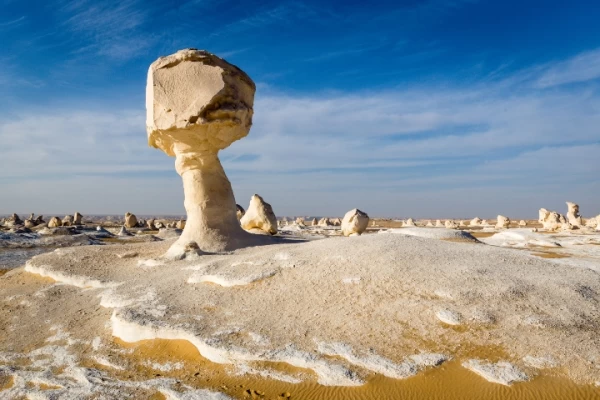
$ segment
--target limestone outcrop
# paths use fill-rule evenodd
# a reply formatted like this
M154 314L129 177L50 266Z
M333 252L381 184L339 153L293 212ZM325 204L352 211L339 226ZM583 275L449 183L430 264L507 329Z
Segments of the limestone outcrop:
M265 202L261 196L254 194L251 199L248 209L240 221L241 227L247 231L253 232L251 231L258 230L273 235L277 233L277 220L270 204Z
M562 215L557 212L553 211L549 211L542 207L539 211L539 217L538 221L542 224L544 229L551 231L562 229L568 229L568 224L566 220Z
M61 227L62 225L62 221L57 217L53 217L49 220L48 224L48 228L54 228Z
M482 224L482 220L478 217L476 217L471 220L469 225L472 226L481 226Z
M328 218L325 217L320 219L318 225L321 226L333 226L333 224L329 218Z
M443 223L439 220L436 220L435 225L435 227L443 227L446 225L442 224Z
M82 225L83 223L83 215L78 212L75 212L73 218L73 225Z
M403 227L414 227L416 226L414 220L412 218L408 218L403 224Z
M432 224L431 220L429 220L426 225L426 227L434 227L433 222Z
M527 225L526 221L524 220L520 220L518 224L521 227L526 227Z
M509 228L510 224L510 219L507 217L500 215L497 216L497 221L495 227L495 228L500 229L505 229Z
M232 188L218 157L218 152L248 134L252 123L255 86L252 80L239 68L208 52L194 49L186 49L157 60L149 67L146 96L148 144L176 158L175 169L182 178L185 198L184 203L187 214L186 225L181 236L167 252L167 258L180 258L186 255L186 246L191 242L196 242L200 250L212 252L231 250L264 242L264 240L244 231L238 222L236 205ZM276 221L272 222L276 230Z
M344 236L351 236L360 235L368 228L369 218L367 214L358 209L354 209L347 212L344 217L341 224L341 231Z
M296 225L303 226L305 226L306 225L304 219L305 218L299 217L298 216L295 220Z
M342 224L342 220L339 218L335 218L331 220L331 222L333 226L341 226Z
M566 202L568 209L566 220L574 227L580 227L584 226L582 219L582 218L579 213L579 205L575 203L571 202Z
M62 226L72 226L73 224L73 217L70 215L66 215L62 220Z
M458 228L458 224L455 222L451 220L446 220L444 226L448 229L456 229Z
M134 214L127 212L125 215L124 222L124 226L127 228L133 228L137 226L138 225L138 221L136 216Z

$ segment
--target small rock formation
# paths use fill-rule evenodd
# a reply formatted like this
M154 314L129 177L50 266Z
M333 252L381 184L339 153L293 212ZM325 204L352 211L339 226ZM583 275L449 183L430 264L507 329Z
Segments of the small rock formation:
M598 224L600 221L600 214L599 216L592 218L587 219L585 225L586 227L591 228L597 228Z
M495 228L500 229L504 229L509 228L510 224L510 219L504 216L500 215L498 215L497 218L497 222L495 226Z
M10 227L23 224L23 222L20 218L16 213L13 213L5 222L6 225Z
M238 204L236 204L236 211L237 219L240 220L244 216L245 212L244 208Z
M311 226L317 226L318 224L318 222L316 218L313 218L311 222Z
M146 221L146 225L149 230L157 230L157 228L155 226L155 220L156 219L152 218Z
M413 219L412 218L408 218L403 224L403 227L414 227L416 226Z
M527 224L525 220L520 220L518 224L519 226L523 227L527 226Z
M62 220L62 226L72 226L73 224L73 217L70 215L66 215Z
M305 222L303 218L301 217L297 217L295 221L296 224L300 226L305 226Z
M433 222L432 224L431 220L429 220L426 225L426 227L434 227Z
M76 211L73 217L73 222L72 220L73 225L81 225L83 224L83 220L82 222L83 215Z
M471 220L469 225L472 226L481 226L482 224L482 220L478 217L476 217Z
M465 223L465 221L461 220L459 222L459 227L463 227L467 226Z
M342 220L340 218L336 218L332 220L331 221L332 225L335 226L341 226L342 224Z
M444 227L445 225L438 219L437 221L436 219L435 226L436 227Z
M324 218L326 217L319 219L319 226L331 226L333 225L329 218Z
M125 214L124 225L127 228L133 228L137 226L138 222L137 217L133 214L128 212Z
M157 60L150 66L148 73L146 97L148 144L170 155L176 157L175 169L182 178L185 198L184 203L187 214L186 225L180 237L167 252L167 259L184 257L190 242L196 242L201 250L207 252L216 252L232 250L242 247L264 243L264 239L248 233L242 229L237 218L237 210L232 188L218 157L218 152L249 133L252 121L255 84L243 71L209 52L193 49L186 49ZM276 229L276 221L273 220L269 229Z
M458 224L455 222L451 220L446 220L444 226L448 229L454 229L458 228Z
M247 231L259 230L273 235L277 233L277 220L270 204L265 202L261 196L254 194L251 199L248 209L240 221L241 227Z
M127 230L125 226L122 226L120 230L117 235L120 236L133 236L133 234L128 231Z
M369 218L367 214L358 209L354 209L347 212L342 220L341 229L343 236L353 236L360 235L368 228Z
M54 228L61 227L62 225L62 221L57 217L53 217L49 220L48 224L48 228Z
M560 214L554 211L549 211L542 207L539 211L539 219L538 221L542 224L544 229L551 231L568 228L566 219Z
M166 228L166 225L161 221L155 221L154 224L156 230L158 230Z
M179 229L183 230L185 228L186 222L185 220L181 219L176 223L176 228Z
M43 224L46 222L43 219L43 215L41 215L37 217L35 221L36 226L39 225Z
M566 220L574 227L582 227L583 223L582 218L579 213L579 205L575 203L571 202L566 202L568 209Z

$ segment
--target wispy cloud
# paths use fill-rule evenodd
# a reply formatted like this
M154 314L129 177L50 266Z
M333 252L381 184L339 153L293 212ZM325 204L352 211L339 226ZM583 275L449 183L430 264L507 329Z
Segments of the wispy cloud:
M0 30L5 29L9 29L19 25L24 22L25 22L26 18L25 16L21 16L21 17L12 20L6 21L1 21L0 24Z
M557 63L549 67L536 82L536 87L545 88L572 83L583 82L600 78L600 48L586 52L565 61Z

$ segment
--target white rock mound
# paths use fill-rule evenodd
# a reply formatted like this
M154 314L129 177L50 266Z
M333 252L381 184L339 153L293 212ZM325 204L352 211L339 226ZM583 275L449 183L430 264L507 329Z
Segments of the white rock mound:
M495 228L500 229L505 229L509 228L510 224L510 219L507 217L500 215L497 216L497 221L495 227Z
M277 220L270 204L265 202L261 196L254 194L251 199L248 209L240 221L242 228L248 231L258 230L273 235L277 233Z
M350 236L361 235L365 231L368 226L369 218L367 214L358 209L353 209L346 213L342 221L341 228L343 236Z

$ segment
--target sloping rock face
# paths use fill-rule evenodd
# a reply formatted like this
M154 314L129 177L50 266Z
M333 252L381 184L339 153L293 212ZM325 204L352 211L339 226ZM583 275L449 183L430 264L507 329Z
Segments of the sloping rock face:
M259 230L272 235L277 234L277 219L270 204L265 202L261 196L254 194L251 199L248 209L240 221L241 227L247 231Z
M226 251L259 243L261 239L244 231L239 224L233 191L218 157L218 152L248 134L252 123L255 84L242 70L209 52L195 49L185 49L171 55L159 58L149 67L146 94L148 144L170 155L176 157L175 169L182 178L185 198L184 203L187 214L186 225L181 236L167 252L167 256L175 258L186 256L186 249L194 248L188 244L194 241L202 251Z
M342 220L341 229L343 236L351 236L360 235L367 229L369 221L369 216L365 213L358 209L354 209L347 212Z

